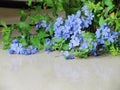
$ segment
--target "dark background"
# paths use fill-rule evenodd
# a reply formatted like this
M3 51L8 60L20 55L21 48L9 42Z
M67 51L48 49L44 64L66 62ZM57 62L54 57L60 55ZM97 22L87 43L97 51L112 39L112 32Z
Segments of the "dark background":
M28 8L27 4L26 6L26 1L18 1L6 0L0 0L0 7L13 8Z

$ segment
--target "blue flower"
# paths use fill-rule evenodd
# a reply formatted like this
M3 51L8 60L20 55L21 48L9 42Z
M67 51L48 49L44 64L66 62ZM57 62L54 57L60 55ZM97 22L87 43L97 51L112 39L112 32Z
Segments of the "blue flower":
M57 17L55 24L54 23L54 28L55 28L59 27L62 23L63 25L63 19L64 18L60 17L58 19ZM56 29L54 29L54 30L55 30Z
M73 55L69 55L71 56L67 56L66 59L67 60L71 60L75 58L75 56Z
M89 15L89 11L87 6L86 5L82 7L82 11L84 11L86 16Z
M113 44L114 40L114 36L112 36L108 38L108 42L112 42Z
M49 31L50 27L51 27L52 23L48 23L50 24L47 24L45 31Z
M85 39L82 44L81 44L79 48L80 50L84 49L88 49L89 47L88 43Z
M99 56L101 54L95 50L91 50L90 53L95 56Z
M39 52L37 48L35 48L31 50L31 54L37 54L35 53Z
M73 47L79 46L80 42L79 38L77 37L73 37L72 35L72 39L70 41L73 45Z
M20 42L16 39L15 39L11 42L14 44L18 43Z
M53 50L52 48L53 44L50 39L51 38L46 38L46 42L44 46L44 50L50 52L54 51Z
M97 29L96 33L96 37L97 39L101 37L101 29Z
M42 27L46 27L47 25L47 24L46 20L42 20L41 23L41 24Z
M50 28L50 24L49 23L48 25L46 20L41 20L43 21L39 21L36 25L36 29L38 30L40 28L46 28L47 31L49 26Z
M14 50L10 49L8 50L9 54L14 54L16 52Z
M97 42L93 42L92 45L93 43L93 50L97 50L97 46L98 46Z
M36 28L37 30L42 27L41 23L39 22L36 24Z
M13 43L15 44L11 44L10 47L12 50L16 51L16 50L19 45L18 43Z
M46 44L50 44L51 41L50 38L46 38Z
M105 24L98 29L97 28L96 34L96 38L98 43L100 44L104 44L105 42L109 42L114 43L116 39L117 41L118 37L118 33L116 32L111 31L108 25L105 23Z
M76 18L80 18L81 14L81 12L82 11L78 10L75 16Z
M65 51L63 52L63 56L64 56L66 60L71 60L75 58L75 56L67 51Z
M28 55L37 53L39 51L36 47L30 46L27 47L29 48L23 48L25 47L21 44L23 43L12 43L9 50L7 51L11 54L15 54L13 53L19 54Z

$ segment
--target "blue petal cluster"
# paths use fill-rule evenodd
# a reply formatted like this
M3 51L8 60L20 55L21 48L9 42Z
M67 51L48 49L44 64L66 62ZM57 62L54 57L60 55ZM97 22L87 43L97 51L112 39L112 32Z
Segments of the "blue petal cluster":
M20 42L16 39L14 39L11 45L9 51L8 49L9 54L16 54L14 53L19 54L25 55L36 54L38 52L40 51L35 47L31 46L30 47L29 45L27 49L23 47L22 43L18 43Z
M45 28L45 32L46 30L47 32L52 24L51 22L49 23L48 24L46 20L41 20L43 21L39 21L36 25L36 30L38 30L40 28Z
M74 54L71 53L67 51L64 51L63 53L63 57L64 56L66 60L71 60L75 58Z
M82 31L90 25L92 24L92 21L94 17L94 15L89 11L87 6L85 6L82 8L82 11L76 11L78 12L76 14L68 15L68 18L64 21L62 17L57 18L55 23L54 26L54 37L60 38L58 37L64 37L65 41L66 40L72 36L72 35L76 36L74 34L81 32L82 29ZM84 15L81 14L83 10L84 14L85 13Z
M118 41L118 35L119 33L118 32L114 32L110 30L109 26L105 23L105 24L98 29L97 28L96 35L97 43L100 44L105 44L103 43L108 42L112 43L116 42L117 39Z
M44 46L44 50L50 52L54 51L53 50L52 47L53 45L50 39L51 38L46 38L46 42Z
M92 50L88 51L91 52L89 53L95 56L99 56L100 54L98 48L98 43L96 42L92 42L92 46L93 46Z
M111 30L107 24L106 23L104 24L99 28L97 30L95 33L96 35L95 36L96 38L96 42L92 42L93 46L93 50L90 51L91 54L95 56L96 56L100 55L99 51L98 46L103 50L105 49L105 44L106 42L111 43L117 43L118 42L119 44L119 37L120 33L119 32L115 32Z
M48 26L47 25L47 24L46 20L41 20L43 21L39 21L36 25L36 29L38 30L40 28Z

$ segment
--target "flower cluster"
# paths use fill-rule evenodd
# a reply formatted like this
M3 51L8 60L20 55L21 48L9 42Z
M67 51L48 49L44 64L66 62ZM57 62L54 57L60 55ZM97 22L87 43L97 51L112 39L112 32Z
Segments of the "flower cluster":
M14 53L19 54L25 55L36 54L38 52L40 51L35 47L31 46L30 47L29 45L27 49L23 47L22 43L18 43L20 42L16 39L14 39L11 45L9 50L9 54L16 54Z
M93 16L92 12L89 11L87 6L83 6L82 9L82 11L77 11L77 12L74 16L74 14L68 16L68 18L64 21L62 17L57 18L57 19L54 25L54 34L55 32L54 37L55 37L59 38L64 37L65 40L69 40L69 49L75 49L80 50L86 52L90 52L91 54L96 56L100 54L97 51L97 45L99 45L95 42L93 42L93 38L91 36L88 38L85 37L86 34L85 29L86 28L90 27L88 26L92 24L92 19L93 21L94 15ZM84 15L82 15L82 12L84 12ZM66 55L68 55L67 53Z
M64 56L66 60L71 60L75 58L74 54L67 51L65 51L63 52L63 56Z
M106 23L102 26L95 31L97 32L94 33L86 31L86 30L92 23L92 21L94 17L93 13L89 10L87 6L83 6L81 12L79 9L76 14L68 15L67 19L64 20L62 17L58 17L55 22L54 25L51 23L49 23L45 20L43 20L37 23L36 26L37 32L41 33L37 35L40 37L41 35L41 40L37 37L32 41L39 41L34 44L38 43L40 41L44 41L41 43L44 44L44 50L50 52L51 52L54 50L65 50L63 51L63 55L67 60L70 59L74 59L75 57L75 56L83 58L85 58L89 55L93 55L96 56L100 55L101 51L103 51L107 50L106 48L108 45L108 50L111 46L112 45L116 45L114 46L120 47L120 32L115 32L115 31L110 29L110 28ZM37 48L33 46L29 46L26 48L24 48L24 46L18 40L14 39L10 47L9 52L11 54L15 54L13 53L27 55L34 54L38 52L38 50ZM54 26L52 31L51 29L50 29L52 25ZM46 31L48 31L53 34L49 35L47 34L50 34ZM73 52L75 53L71 53L71 51ZM45 41L46 39L46 43Z
M104 24L99 28L98 28L96 32L95 31L96 42L92 42L93 46L93 48L90 52L92 55L97 56L100 54L99 51L98 47L102 49L103 50L105 50L106 46L105 47L105 43L113 43L111 44L116 43L116 44L119 43L119 37L120 33L118 32L111 31L111 30L107 24L106 23Z
M97 28L96 35L97 43L100 44L105 44L103 43L108 42L112 43L116 42L117 39L118 41L118 35L119 33L118 32L114 32L110 30L109 26L105 23L105 24L98 29Z
M44 46L44 50L50 52L54 51L53 50L52 47L53 45L50 39L51 38L46 38L46 41Z
M43 21L39 21L36 25L36 30L38 30L40 28L45 28L45 31L48 31L52 23L47 23L47 21L45 20L41 20Z
M64 37L65 41L66 40L72 36L70 35L72 35L76 36L74 34L81 32L81 30L84 31L82 30L88 27L88 26L92 24L92 22L94 15L89 11L87 6L85 6L82 8L82 11L78 11L77 12L74 16L74 14L68 16L68 18L64 21L62 17L57 18L57 19L54 25L54 35L55 33L54 37L60 38L58 37ZM81 14L83 10L84 14L85 13L84 15Z
M89 53L95 56L99 56L100 54L98 48L98 43L96 42L92 42L92 46L93 46L92 50L88 51L91 52ZM102 45L103 50L104 49L104 45Z

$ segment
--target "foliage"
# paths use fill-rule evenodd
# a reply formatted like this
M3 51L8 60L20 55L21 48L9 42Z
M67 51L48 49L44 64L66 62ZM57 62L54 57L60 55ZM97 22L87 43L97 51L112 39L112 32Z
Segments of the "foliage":
M2 48L7 49L8 49L10 45L11 41L11 36L12 32L14 29L14 25L13 25L10 27L9 28L3 20L1 23L2 24L4 28L2 30L2 34L3 38L2 36L2 42L4 43L4 47Z
M20 21L16 24L12 25L9 28L3 20L1 23L3 26L2 33L3 37L2 42L4 43L4 47L5 49L9 49L9 53L12 54L16 53L17 54L21 54L28 55L37 53L39 49L40 50L43 49L49 52L51 52L55 50L63 51L63 56L67 59L72 59L76 58L74 56L81 58L86 58L91 55L98 56L102 54L103 53L110 53L115 56L119 54L120 54L120 4L115 4L119 2L118 0L65 0L39 0L35 3L36 2L32 0L28 0L28 10L20 10L19 13L20 17ZM47 12L46 15L42 15L41 12L42 8L43 10L50 9L51 9L54 17L54 19L49 16ZM13 30L17 30L20 34L20 36L12 37ZM60 11L65 12L66 17L57 17L59 12L62 12ZM31 31L32 27L36 29L34 34L31 34Z

